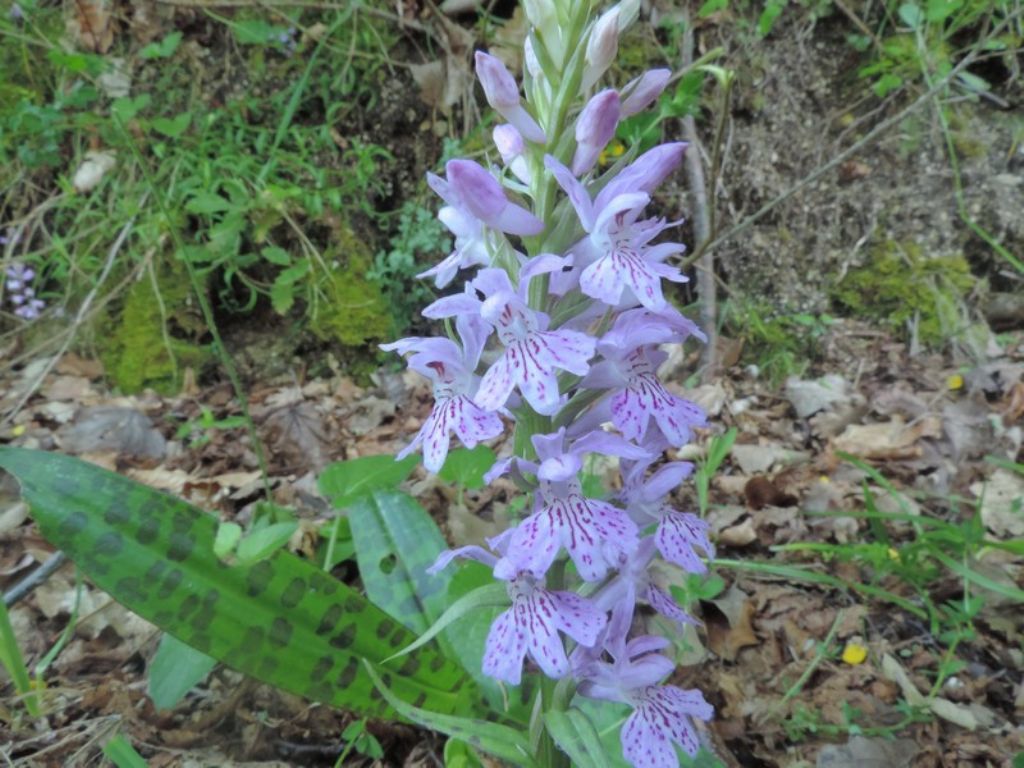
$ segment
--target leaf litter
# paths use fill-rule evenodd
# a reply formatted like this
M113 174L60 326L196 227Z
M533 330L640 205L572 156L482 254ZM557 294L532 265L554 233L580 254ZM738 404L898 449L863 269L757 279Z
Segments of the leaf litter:
M985 460L990 454L1020 460L1019 382L987 375L960 392L946 387L946 368L912 358L896 366L866 366L855 384L836 375L787 383L784 398L740 369L700 392L718 412L713 430L740 429L731 457L712 480L709 518L722 559L804 569L810 580L782 572L716 569L726 585L694 608L703 625L679 657L699 665L679 668L677 675L709 692L720 713L709 734L726 763L777 766L961 765L957 760L1012 754L1023 710L1020 606L993 591L974 623L976 637L958 648L963 666L937 691L930 691L944 651L920 617L837 583L868 584L910 600L913 592L892 574L878 577L866 561L818 556L802 546L864 544L877 533L864 518L866 488L878 509L897 518L883 524L889 555L914 542L917 517L961 523L975 502L988 535L1003 542L1022 535L1021 474ZM156 631L88 587L77 588L72 568L66 566L11 613L30 658L38 658L60 636L78 600L78 625L46 677L55 697L54 726L119 715L134 738L151 746L157 759L187 748L193 760L216 753L224 766L268 757L281 748L314 761L334 748L346 717L257 685L253 697L226 709L239 682L234 672L218 670L171 713L157 713L144 695L145 660L154 652ZM229 420L238 410L221 387L174 397L111 397L104 392L94 365L80 358L61 362L19 416L8 443L72 451L162 490L184 496L227 519L246 520L262 490L261 472L245 428ZM316 539L335 514L316 491L315 474L331 460L395 452L410 439L430 408L430 387L413 376L387 376L363 388L344 378L256 390L249 405L267 452L274 502L293 508L302 523L294 547L315 557ZM508 520L517 491L507 479L462 494L418 469L408 485L456 543L480 542ZM46 559L47 545L25 548L28 540L40 541L8 490L0 562L12 564L3 577L8 588L26 569L20 562ZM973 570L1007 589L1024 586L1024 562L1018 554L998 550L978 552ZM963 599L962 581L950 572L929 585L937 601ZM201 420L204 408L228 428L209 427L182 439L182 425ZM865 648L864 660L854 665L841 658L847 642ZM677 491L680 507L692 508L695 501L688 486ZM690 450L698 461L713 431L707 430ZM908 704L925 713L908 724L901 720ZM379 732L394 744L394 725ZM352 568L341 563L336 574L347 578ZM815 392L827 380L829 397ZM814 407L798 399L812 392Z

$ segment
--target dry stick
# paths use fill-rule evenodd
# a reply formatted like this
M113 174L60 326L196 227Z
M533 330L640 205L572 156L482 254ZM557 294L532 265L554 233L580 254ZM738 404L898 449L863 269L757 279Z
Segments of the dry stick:
M708 337L701 353L701 379L705 384L711 379L717 366L717 308L713 253L703 247L711 237L711 217L709 210L707 193L695 120L692 115L686 115L682 120L683 137L691 146L684 156L684 160L692 207L695 247L703 252L697 275L697 286L700 299L700 324ZM692 64L694 45L692 26L687 22L682 46L683 66L688 67Z
M788 190L777 196L738 224L712 239L702 248L697 248L693 254L680 262L682 267L689 266L702 257L705 250L710 250L747 229L781 204L858 152L892 127L923 106L930 103L932 98L948 85L950 81L973 62L984 45L979 45L973 50L942 78L912 103L895 115L879 124L856 143L813 171ZM1001 30L1022 14L1018 11L1007 18L992 30L986 42L1003 31Z
M67 556L60 550L53 554L38 568L18 583L3 595L4 604L9 608L29 594L33 589L42 583L59 568L67 560Z
M0 425L6 425L16 416L41 385L45 378L67 351L76 335L76 331L82 323L101 286L109 275L117 256L131 229L138 214L134 214L122 228L108 253L106 262L100 275L76 314L67 337L55 355L54 354L4 418ZM148 196L147 191L140 200L138 208L142 208Z

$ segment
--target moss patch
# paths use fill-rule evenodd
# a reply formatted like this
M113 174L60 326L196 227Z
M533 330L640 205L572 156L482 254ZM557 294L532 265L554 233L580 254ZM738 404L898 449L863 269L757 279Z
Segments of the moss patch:
M848 273L832 290L832 298L848 312L905 333L916 322L918 340L927 345L938 346L957 335L964 325L961 310L964 298L976 282L963 255L932 256L924 254L917 244L886 242L872 252L867 264Z
M100 345L101 359L114 384L127 394L150 388L164 394L172 394L180 390L184 369L201 367L212 361L212 349L188 339L199 336L204 326L187 305L191 285L183 268L176 263L159 268L157 279L159 297L155 294L152 281L145 279L133 285L126 296L122 312Z
M322 278L319 287L324 300L323 305L317 308L311 327L314 333L323 340L334 341L346 347L361 347L390 338L394 330L393 314L380 286L366 277L373 260L368 246L349 229L345 229L331 252L325 254L325 261L333 265L331 273Z

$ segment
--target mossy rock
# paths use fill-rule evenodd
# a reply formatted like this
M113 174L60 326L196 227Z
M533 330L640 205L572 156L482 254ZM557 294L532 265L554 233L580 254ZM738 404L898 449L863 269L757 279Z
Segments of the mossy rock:
M126 296L122 311L100 346L101 357L112 382L125 393L133 393L149 388L166 395L180 391L184 372L187 368L198 369L213 361L211 347L189 340L202 334L204 327L188 303L191 285L183 267L176 263L159 267L157 278L159 297L155 294L152 280L142 280L133 285Z
M889 241L876 248L865 265L847 273L831 291L833 299L849 313L905 332L911 322L916 322L918 340L929 346L939 346L957 335L963 326L961 309L964 299L976 282L963 255L929 256L915 243L900 243Z
M333 265L332 272L322 279L319 287L324 300L312 320L311 329L320 339L337 342L346 347L360 348L390 339L394 332L393 314L381 286L366 277L372 262L370 250L351 230L345 229L333 251L325 254L325 262Z

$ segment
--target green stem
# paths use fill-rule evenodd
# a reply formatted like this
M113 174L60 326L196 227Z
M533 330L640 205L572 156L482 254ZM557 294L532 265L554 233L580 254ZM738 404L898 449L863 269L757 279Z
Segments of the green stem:
M23 696L26 709L31 717L38 717L42 714L37 695L33 691L28 671L12 626L6 604L0 601L0 660L10 676L19 695Z

